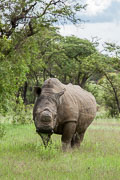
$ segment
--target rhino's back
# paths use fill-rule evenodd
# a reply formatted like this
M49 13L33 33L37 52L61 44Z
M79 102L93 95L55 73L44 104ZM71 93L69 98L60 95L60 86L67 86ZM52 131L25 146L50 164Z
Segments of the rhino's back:
M69 88L67 88L71 97L74 97L71 99L75 99L73 101L75 100L79 107L79 112L81 113L85 112L86 113L94 113L96 110L96 102L94 96L89 92L88 92L80 87L80 86L69 84L66 86Z
M68 103L73 107L73 111L78 111L78 113L79 117L86 116L88 119L88 116L93 117L91 116L95 116L96 112L96 102L94 96L90 93L86 91L79 86L70 84L66 85L66 87L67 90L65 94L66 96L66 100L68 97Z

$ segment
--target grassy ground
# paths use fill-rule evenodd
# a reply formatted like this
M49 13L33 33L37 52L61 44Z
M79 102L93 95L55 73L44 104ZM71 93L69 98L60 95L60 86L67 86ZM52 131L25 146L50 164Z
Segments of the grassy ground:
M96 120L90 127L87 131L83 142L81 145L80 149L65 153L64 154L61 150L60 136L54 135L52 136L53 142L53 146L46 149L42 146L42 142L39 136L35 132L34 125L6 125L6 134L3 139L0 140L0 180L120 180L120 123L115 121L107 122L109 121L104 121Z

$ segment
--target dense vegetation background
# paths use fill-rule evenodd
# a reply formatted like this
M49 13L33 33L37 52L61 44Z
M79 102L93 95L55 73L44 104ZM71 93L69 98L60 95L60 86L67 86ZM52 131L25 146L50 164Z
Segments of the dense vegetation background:
M58 25L69 23L78 24L82 22L77 13L86 8L86 6L70 0L65 1L63 0L51 0L47 1L41 0L15 0L7 1L1 0L0 9L1 9L0 14L0 112L3 116L12 111L17 114L27 110L26 106L34 103L35 98L34 95L34 86L41 86L45 79L49 77L55 77L65 84L70 83L77 84L93 93L96 98L98 106L106 109L108 115L119 117L120 109L120 47L113 43L104 42L104 54L97 49L99 43L95 37L90 41L86 39L82 39L72 36L64 37L60 35Z

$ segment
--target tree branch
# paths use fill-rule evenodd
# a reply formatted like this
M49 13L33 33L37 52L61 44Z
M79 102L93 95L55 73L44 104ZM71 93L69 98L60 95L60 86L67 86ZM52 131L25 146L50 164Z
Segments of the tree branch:
M28 9L25 10L24 6L22 9L21 15L20 13L18 16L15 16L11 17L10 23L11 25L11 29L10 27L9 31L4 30L1 28L0 32L1 30L1 36L0 34L1 38L4 34L9 38L11 36L15 29L18 25L18 21L28 17L25 16L30 12L30 11L33 7L34 8L37 3L36 1L35 3L31 5ZM33 18L32 16L31 18Z

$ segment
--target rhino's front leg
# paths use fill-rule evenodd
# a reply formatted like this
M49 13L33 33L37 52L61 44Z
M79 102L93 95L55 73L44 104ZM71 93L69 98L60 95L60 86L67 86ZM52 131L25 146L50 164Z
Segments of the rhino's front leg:
M74 134L76 130L76 122L68 122L64 124L62 138L62 147L63 151L66 151L70 149L71 147L71 141Z

